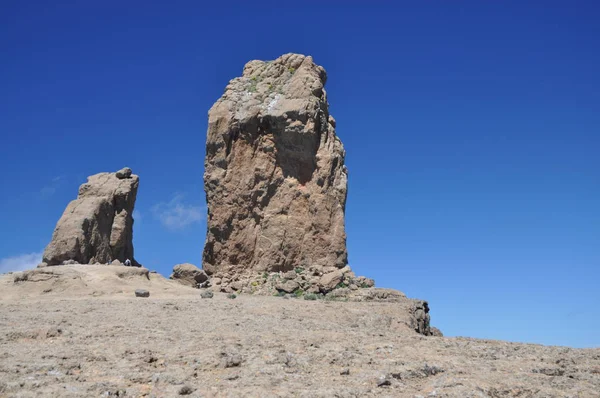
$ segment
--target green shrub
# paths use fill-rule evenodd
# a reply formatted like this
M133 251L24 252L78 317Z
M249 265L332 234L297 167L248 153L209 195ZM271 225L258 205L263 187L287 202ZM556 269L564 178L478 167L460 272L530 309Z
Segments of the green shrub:
M231 299L235 299L237 297L236 294L232 293L231 293L227 295L227 298Z
M317 300L318 296L317 295L313 293L309 293L309 294L304 295L304 300L313 300L311 301Z

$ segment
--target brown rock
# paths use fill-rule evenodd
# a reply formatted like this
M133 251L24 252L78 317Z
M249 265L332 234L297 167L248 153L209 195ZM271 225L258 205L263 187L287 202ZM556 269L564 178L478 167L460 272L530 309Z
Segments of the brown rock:
M196 287L200 284L208 280L208 276L205 272L194 265L189 263L185 263L174 266L172 274L170 275L170 279L175 280L185 285L189 286Z
M290 280L288 280L283 283L279 283L275 286L278 291L282 291L288 293L292 293L297 290L300 286L296 281Z
M222 97L210 109L207 137L204 182L208 205L208 231L203 254L203 267L209 275L214 273L255 274L312 266L341 268L347 265L346 238L344 220L347 186L347 170L344 164L345 150L335 131L335 121L330 115L324 84L326 80L325 70L314 63L310 56L287 54L271 62L253 61L246 64L242 77L231 80Z
M336 270L322 276L319 281L319 286L322 292L327 292L333 290L338 284L342 282L343 278L343 274L341 270Z
M119 178L116 173L101 173L88 177L88 182L80 186L78 197L67 206L54 231L51 241L45 250L42 261L50 265L58 265L70 260L80 264L92 264L98 262L104 264L117 260L124 262L127 258L135 265L133 245L133 219L132 215L139 183L139 177L130 173L128 177Z

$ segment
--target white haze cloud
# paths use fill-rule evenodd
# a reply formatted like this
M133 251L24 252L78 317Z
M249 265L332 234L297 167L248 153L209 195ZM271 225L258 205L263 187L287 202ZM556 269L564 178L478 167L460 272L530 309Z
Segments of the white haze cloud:
M34 253L24 254L12 257L0 259L0 273L13 272L26 270L35 268L42 260L43 252L36 252Z
M204 217L204 207L190 204L183 201L185 195L179 194L175 194L169 202L162 202L157 204L152 207L152 211L155 217L167 228L171 230L181 230L188 226L201 221Z

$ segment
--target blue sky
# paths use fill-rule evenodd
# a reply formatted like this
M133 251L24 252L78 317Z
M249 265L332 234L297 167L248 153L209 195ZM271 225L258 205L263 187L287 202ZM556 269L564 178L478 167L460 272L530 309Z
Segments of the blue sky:
M309 54L328 71L327 91L339 134L346 148L349 173L347 221L349 260L356 273L374 278L379 286L395 288L430 302L433 323L446 334L583 347L600 346L600 107L600 24L600 8L595 1L482 2L478 1L347 2L220 2L207 7L200 2L84 1L37 2L3 1L0 16L0 132L0 178L4 193L0 198L0 271L35 265L63 210L88 175L129 166L141 177L134 233L136 257L147 267L168 275L173 265L184 261L200 265L206 225L202 181L207 112L230 79L240 75L245 62L252 59L273 59L288 51Z

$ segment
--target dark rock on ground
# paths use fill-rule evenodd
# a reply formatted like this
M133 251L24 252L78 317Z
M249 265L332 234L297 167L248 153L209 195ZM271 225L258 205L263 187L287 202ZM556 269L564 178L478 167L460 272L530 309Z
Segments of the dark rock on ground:
M150 296L150 292L147 290L142 289L138 289L136 290L135 291L135 296L138 297L148 297Z

